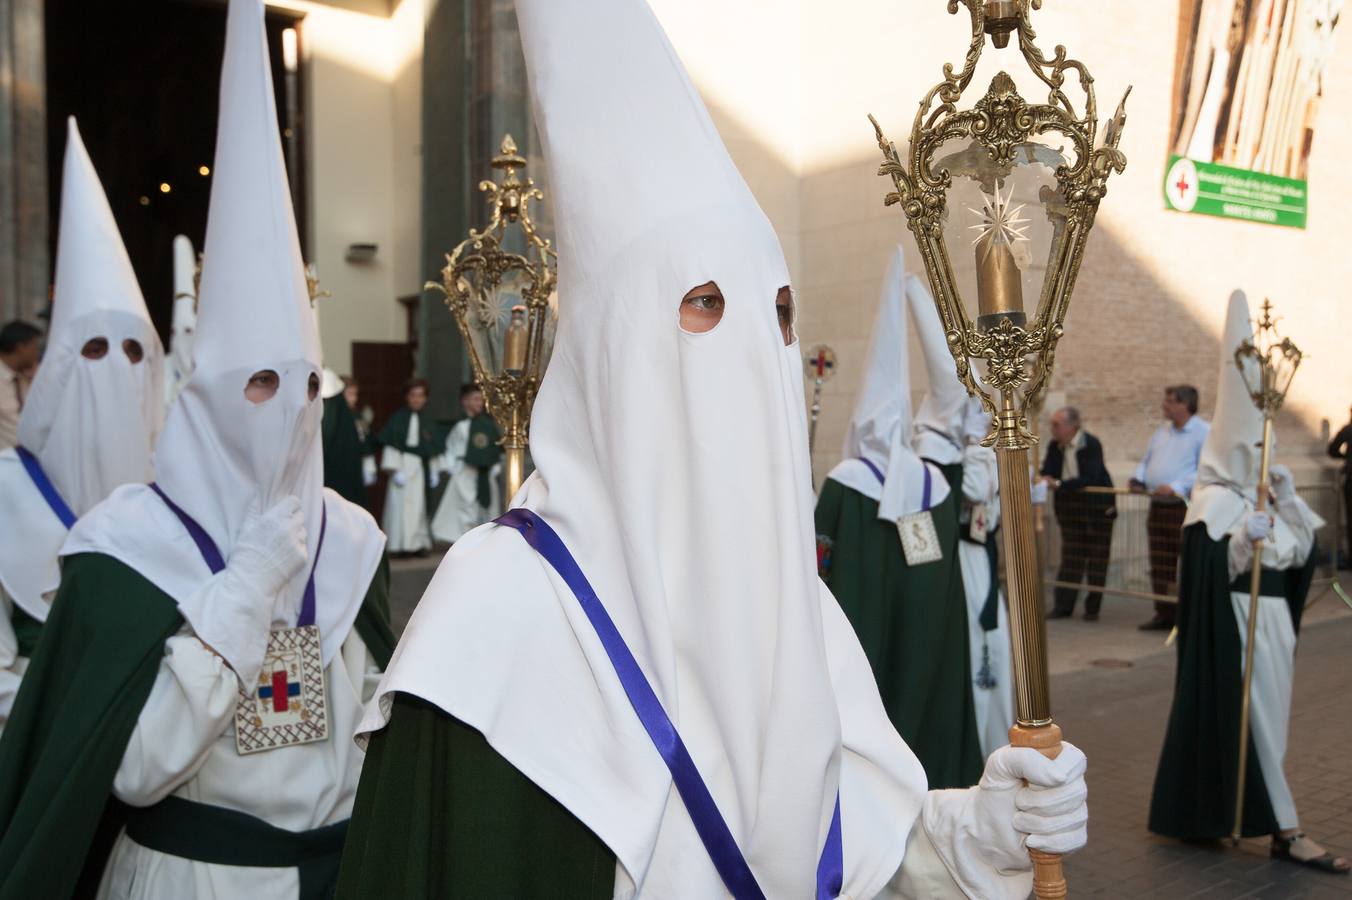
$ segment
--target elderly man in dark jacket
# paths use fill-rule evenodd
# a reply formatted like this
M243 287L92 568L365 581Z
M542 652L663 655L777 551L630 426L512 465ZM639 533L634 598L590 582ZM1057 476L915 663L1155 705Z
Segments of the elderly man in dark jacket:
M1113 526L1117 512L1112 494L1087 491L1091 487L1112 487L1113 483L1104 463L1102 446L1099 440L1081 428L1079 412L1071 406L1056 411L1051 418L1052 443L1049 448L1041 470L1042 476L1054 490L1054 509L1062 537L1062 556L1054 598L1054 607L1047 618L1063 618L1072 616L1078 594L1078 585L1084 578L1091 588L1085 599L1085 621L1097 620L1102 599L1102 588L1106 580Z

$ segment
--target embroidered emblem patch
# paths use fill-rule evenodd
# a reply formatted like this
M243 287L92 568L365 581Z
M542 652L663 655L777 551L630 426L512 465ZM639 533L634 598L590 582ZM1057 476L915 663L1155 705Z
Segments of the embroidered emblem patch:
M931 511L926 510L901 517L896 522L907 566L916 566L936 562L944 558Z
M974 504L971 509L971 516L969 526L969 535L972 541L981 544L985 544L989 530L987 512L985 504Z
M817 564L819 577L824 578L830 571L832 559L833 541L828 535L818 534L816 538L816 548Z
M325 740L328 736L327 710L321 641L318 626L278 629L271 632L262 666L252 691L247 693L241 684L235 719L237 753L243 755L284 747Z
M489 442L488 437L485 433L479 432L474 435L472 439L474 446L479 449L487 448Z

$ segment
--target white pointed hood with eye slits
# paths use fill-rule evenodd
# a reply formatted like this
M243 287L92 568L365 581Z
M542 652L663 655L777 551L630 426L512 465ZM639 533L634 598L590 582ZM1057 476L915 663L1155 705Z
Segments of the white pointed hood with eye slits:
M32 453L74 516L83 516L121 484L150 480L152 447L161 425L163 354L113 215L73 118L69 118L64 161L52 320L45 355L18 422L19 444ZM0 583L19 606L36 618L44 621L49 606L42 596L56 589L60 577L57 554L68 532L37 490L13 450L0 455ZM84 358L82 348L92 339L106 340L107 352L99 359Z
M309 395L309 381L321 372L319 342L305 279L281 146L260 0L232 0L229 4L215 157L198 308L193 373L170 410L154 459L156 484L207 532L227 562L250 509L266 510L291 495L301 500L311 561L324 531L323 551L316 571L317 617L327 663L347 635L384 546L369 516L331 494L325 498L319 430L322 403ZM175 599L191 625L201 633L211 618L197 591L210 572L181 524L153 492L145 488L118 492L96 522L80 522L64 552L97 551L119 558ZM306 565L276 600L274 623L294 626L309 570ZM274 370L281 380L276 395L264 402L253 404L243 394L252 373ZM225 648L254 635L202 635L230 660ZM127 530L128 521L154 524Z
M828 477L878 502L878 518L891 522L923 509L926 466L912 444L913 426L909 366L909 322L907 311L916 276L906 273L903 249L898 245L892 256L884 279L859 394L844 443L843 458ZM942 473L930 467L930 505L938 505L951 490ZM864 458L884 476L881 483L874 471L863 463Z
M1245 377L1236 364L1235 351L1245 340L1252 341L1254 334L1247 297L1243 291L1237 290L1231 294L1221 340L1217 400L1214 417L1199 457L1197 488L1193 491L1184 526L1205 521L1208 534L1213 540L1221 540L1225 535L1241 533L1243 517L1255 508L1260 477L1263 417L1246 388ZM1278 516L1273 534L1264 547L1264 565L1275 558L1288 556L1287 549L1299 539ZM1302 502L1300 511L1311 532L1300 539L1303 543L1324 522ZM1253 359L1246 359L1252 381L1258 380ZM1296 555L1303 559L1308 552L1307 547Z
M790 279L776 235L730 159L696 90L644 0L517 0L517 10L558 228L560 316L556 344L531 420L531 451L537 470L514 500L549 522L572 552L683 738L759 884L769 897L809 896L838 791L843 815L846 893L872 897L896 871L923 794L924 774L886 719L858 640L816 575L811 484L799 349L783 344L775 308L776 294ZM361 730L383 727L395 692L415 693L483 732L494 749L563 804L606 843L619 859L617 895L715 897L725 891L655 748L644 733L579 602L512 529L489 525L456 543L424 597ZM720 323L704 334L682 332L678 307L688 290L713 280L727 301ZM504 665L524 648L530 647L530 666Z

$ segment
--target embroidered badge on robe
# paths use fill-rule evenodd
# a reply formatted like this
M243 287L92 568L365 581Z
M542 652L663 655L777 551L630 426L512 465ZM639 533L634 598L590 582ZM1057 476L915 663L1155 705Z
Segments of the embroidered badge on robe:
M936 562L942 560L943 554L931 511L924 510L904 516L897 520L897 526L902 545L904 556L908 566L916 566Z
M986 543L989 527L985 504L974 504L971 508L971 516L969 526L969 535L972 541L981 544Z
M284 747L326 740L328 736L327 706L320 634L317 625L278 629L271 631L262 667L251 693L241 686L235 719L237 753L244 755Z
M816 537L816 550L818 573L819 577L824 578L829 574L831 568L833 545L833 540L827 535L819 533Z

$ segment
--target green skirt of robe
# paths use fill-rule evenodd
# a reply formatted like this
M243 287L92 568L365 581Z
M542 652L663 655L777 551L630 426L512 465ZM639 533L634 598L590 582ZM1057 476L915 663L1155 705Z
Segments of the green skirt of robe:
M77 554L63 560L61 583L0 741L0 900L93 896L126 810L111 794L112 782L159 669L165 643L184 623L175 601L125 564L103 554ZM394 641L387 620L388 567L382 560L353 625L382 669L388 662Z
M324 484L349 501L365 509L368 505L366 489L363 478L363 454L366 449L358 432L356 419L348 406L344 395L340 393L323 401L323 414L321 426L321 438L324 467Z
M371 737L350 823L339 878L339 898L530 898L534 900L610 900L613 894L616 859L612 852L568 810L503 759L477 731L412 695L396 694L389 725Z
M943 560L915 567L906 565L896 525L878 519L878 502L827 478L816 506L815 518L819 544L829 549L830 564L823 567L822 576L850 620L871 665L885 707L894 726L923 765L931 789L968 787L979 781L983 768L972 694L966 600L958 556L961 465L941 467L953 490L945 501L931 511L944 553Z
M1149 817L1149 830L1167 837L1197 839L1229 837L1233 825L1238 767L1238 747L1243 686L1242 644L1232 603L1228 564L1228 538L1218 541L1211 539L1202 521L1184 529L1179 588L1176 683L1164 745L1157 771ZM1260 763L1250 735L1246 772L1242 832L1244 836L1268 835L1278 831ZM1305 566L1280 573L1296 632L1314 571L1315 552L1311 552Z

